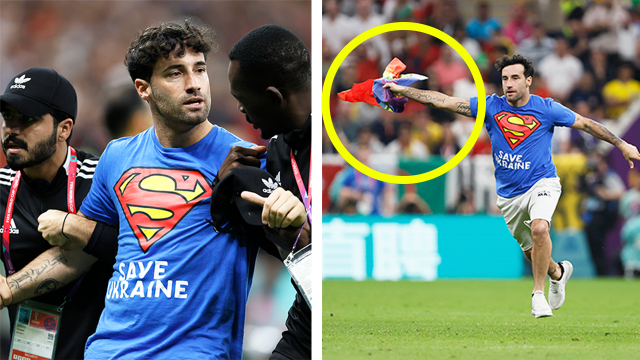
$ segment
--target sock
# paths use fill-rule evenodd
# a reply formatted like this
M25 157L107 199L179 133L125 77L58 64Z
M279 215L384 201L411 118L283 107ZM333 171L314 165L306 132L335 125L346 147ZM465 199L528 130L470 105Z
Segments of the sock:
M564 269L562 265L560 264L562 263L558 263L556 264L560 267L561 271L561 277L558 279L561 279L564 274Z

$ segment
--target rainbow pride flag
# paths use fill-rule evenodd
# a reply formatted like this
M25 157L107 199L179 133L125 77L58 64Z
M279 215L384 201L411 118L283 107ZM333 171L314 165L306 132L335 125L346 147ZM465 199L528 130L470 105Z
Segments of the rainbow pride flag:
M388 89L382 88L386 83L393 82L403 86L409 86L418 81L422 81L428 79L426 76L417 74L401 74L407 67L399 58L394 58L386 67L382 77L377 79L370 79L364 82L354 84L350 90L343 91L337 94L343 101L354 102L364 102L396 113L400 113L404 111L404 107L408 100L406 97L397 97Z

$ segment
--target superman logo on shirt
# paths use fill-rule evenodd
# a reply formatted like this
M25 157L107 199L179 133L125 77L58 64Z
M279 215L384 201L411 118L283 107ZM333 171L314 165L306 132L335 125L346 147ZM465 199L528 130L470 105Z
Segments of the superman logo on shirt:
M196 170L180 170L160 168L130 168L120 178L114 188L127 220L140 244L141 249L146 253L151 246L175 228L178 223L201 201L211 196L212 192L211 187L202 174Z
M522 115L513 113L506 111L502 111L495 115L494 118L497 123L499 128L512 149L514 149L533 133L539 127L541 123L535 116L529 115Z

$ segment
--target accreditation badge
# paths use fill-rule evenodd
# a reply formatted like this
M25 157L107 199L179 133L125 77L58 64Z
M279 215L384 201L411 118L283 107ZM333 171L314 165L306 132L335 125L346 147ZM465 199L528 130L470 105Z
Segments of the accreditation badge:
M9 359L16 360L53 360L57 342L59 325L61 318L61 313L57 311L57 307L32 301L25 301L18 306L17 317L12 340Z
M312 288L312 258L311 243L306 246L294 254L293 252L285 259L284 263L290 273L298 288L299 288L309 307L311 310Z

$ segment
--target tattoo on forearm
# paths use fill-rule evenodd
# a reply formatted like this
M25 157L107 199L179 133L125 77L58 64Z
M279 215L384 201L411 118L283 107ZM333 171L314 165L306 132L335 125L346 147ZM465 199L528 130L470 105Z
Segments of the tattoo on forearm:
M20 273L17 273L15 277L11 279L9 283L11 288L18 289L25 285L29 282L34 280L30 273L28 272L24 272Z
M8 285L12 292L13 292L16 290L20 289L20 284L16 281L12 279L7 279L7 281Z
M65 285L65 284L59 282L52 278L50 278L41 282L35 290L34 293L36 295L41 295L47 293Z
M17 290L31 282L35 282L44 273L48 273L61 263L67 263L67 259L65 255L65 250L59 249L61 252L52 259L44 259L42 263L37 267L33 269L24 269L7 279L7 283L11 290ZM63 284L58 282L56 283ZM42 282L40 286L42 286Z
M444 104L445 100L444 96L438 96L437 93L433 93L428 91L423 91L411 88L407 88L403 93L403 95L413 100L423 104L432 107L441 108L435 103Z
M618 136L614 134L603 125L595 121L588 119L585 125L585 131L597 138L608 142L616 146L617 146L623 142Z
M455 104L456 106L454 112L455 112L461 115L468 116L472 116L470 106L470 102L468 101L460 101Z

